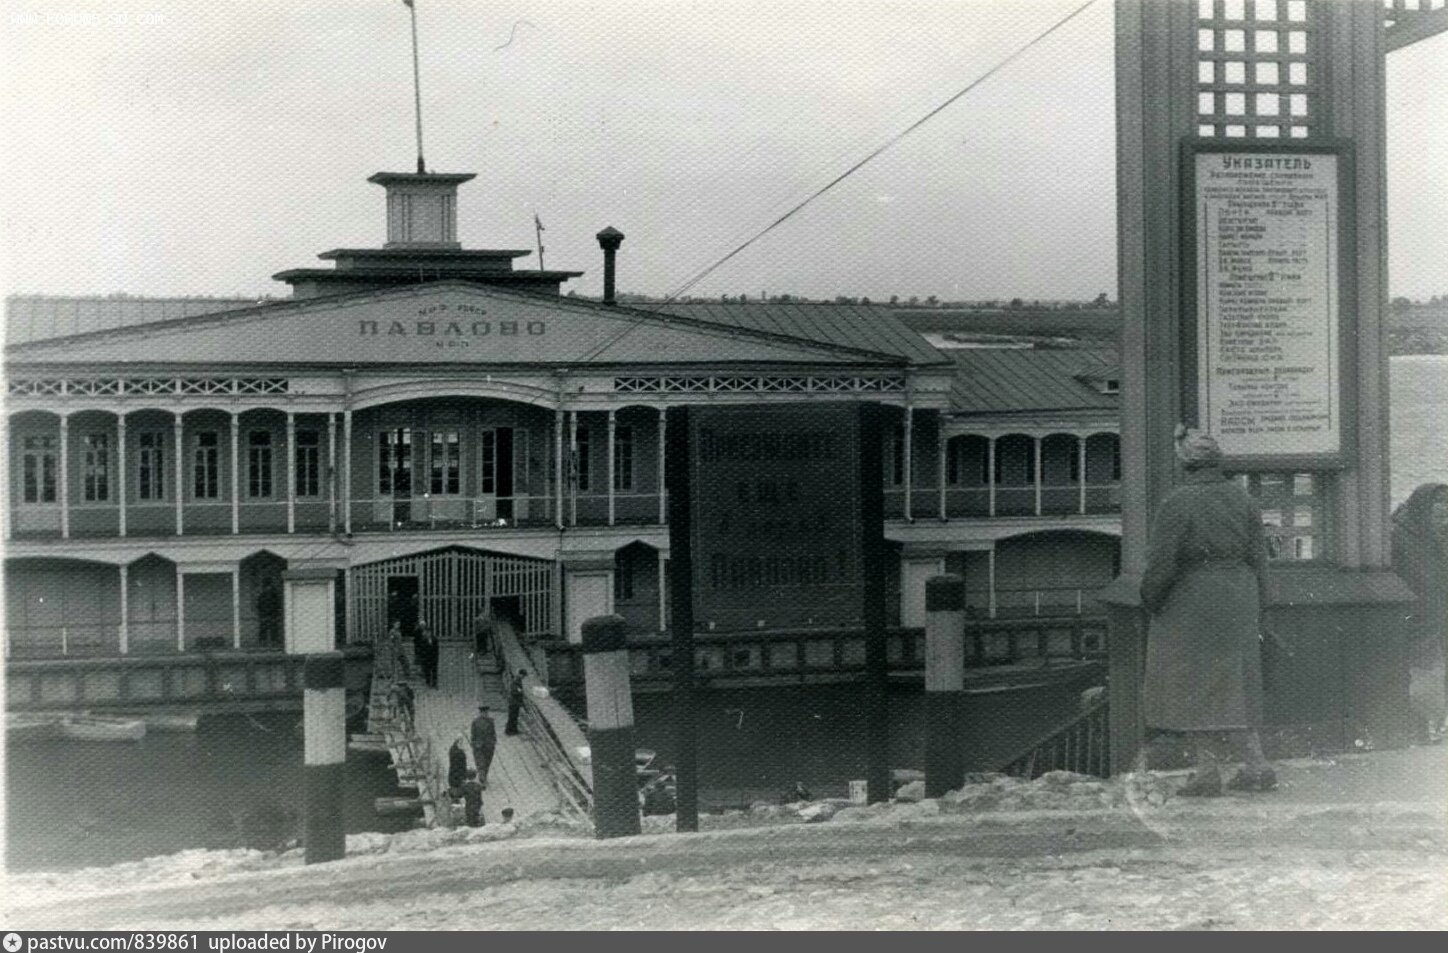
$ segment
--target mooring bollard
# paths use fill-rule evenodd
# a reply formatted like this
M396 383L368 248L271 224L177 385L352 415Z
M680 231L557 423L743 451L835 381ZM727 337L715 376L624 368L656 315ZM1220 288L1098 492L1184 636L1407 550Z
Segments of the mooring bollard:
M345 854L345 833L343 823L346 738L345 711L344 662L342 652L332 651L306 655L304 663L304 730L305 798L303 836L306 864L340 860Z
M601 839L639 834L641 830L633 735L633 715L625 620L616 614L588 619L582 623L581 629L589 739L593 780L594 819L597 838Z
M964 649L965 587L963 577L948 574L929 578L925 585L926 618L925 703L926 725L925 796L932 799L961 787L964 780L964 750L962 732L962 705L964 694Z

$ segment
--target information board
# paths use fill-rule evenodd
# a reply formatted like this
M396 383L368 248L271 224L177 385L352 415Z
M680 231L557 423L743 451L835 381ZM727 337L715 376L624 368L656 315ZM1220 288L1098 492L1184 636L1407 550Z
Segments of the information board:
M1341 417L1339 241L1341 212L1339 194L1340 155L1332 152L1265 149L1260 151L1216 150L1206 144L1192 154L1189 221L1194 219L1198 425L1212 433L1228 458L1274 459L1335 456L1342 450Z
M858 406L850 403L697 407L690 410L694 620L696 629L719 632L821 626L860 626L862 611L858 467Z

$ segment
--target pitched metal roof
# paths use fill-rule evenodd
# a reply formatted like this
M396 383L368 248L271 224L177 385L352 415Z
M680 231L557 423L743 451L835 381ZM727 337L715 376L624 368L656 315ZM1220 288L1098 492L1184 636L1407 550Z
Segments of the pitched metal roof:
M5 345L14 345L75 335L254 307L268 299L213 297L133 297L10 295L5 300Z
M867 305L843 305L819 303L773 303L671 302L666 304L642 304L634 306L712 323L806 339L902 357L912 364L935 365L946 363L948 358L886 308Z
M1105 393L1091 381L1119 379L1117 352L1113 349L1088 348L1076 349L1024 349L963 348L944 351L954 361L956 368L951 394L951 412L957 414L994 414L1016 412L1105 410L1116 411L1119 407L1119 395Z

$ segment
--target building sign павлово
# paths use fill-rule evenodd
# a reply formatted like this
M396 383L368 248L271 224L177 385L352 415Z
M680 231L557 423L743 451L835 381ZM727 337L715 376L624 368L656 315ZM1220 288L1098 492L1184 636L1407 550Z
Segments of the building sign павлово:
M1341 451L1339 238L1340 218L1339 183L1341 156L1331 151L1219 151L1204 143L1190 155L1193 237L1197 252L1193 266L1196 310L1197 421L1216 438L1229 458L1332 456Z

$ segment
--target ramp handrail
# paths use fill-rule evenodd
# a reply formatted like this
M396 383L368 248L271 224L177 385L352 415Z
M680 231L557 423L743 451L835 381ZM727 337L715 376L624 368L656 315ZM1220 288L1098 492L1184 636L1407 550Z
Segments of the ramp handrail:
M1080 774L1109 777L1111 767L1108 729L1109 701L1106 693L1101 691L1085 700L1081 711L1025 746L1016 754L1005 760L999 772L1029 780L1051 771L1065 770Z

